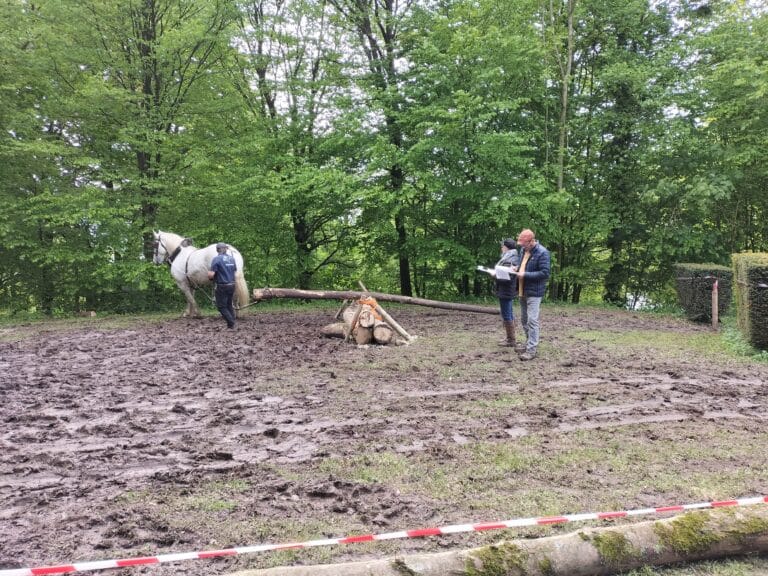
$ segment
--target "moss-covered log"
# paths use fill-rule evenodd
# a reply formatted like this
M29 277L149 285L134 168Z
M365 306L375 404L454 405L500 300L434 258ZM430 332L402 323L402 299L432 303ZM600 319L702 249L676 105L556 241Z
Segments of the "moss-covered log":
M473 549L331 565L282 567L238 572L234 576L442 576L450 574L457 576L593 576L614 574L648 565L654 566L768 552L768 505L749 507L698 511L668 519L604 528L590 528L563 535L536 539L513 540Z

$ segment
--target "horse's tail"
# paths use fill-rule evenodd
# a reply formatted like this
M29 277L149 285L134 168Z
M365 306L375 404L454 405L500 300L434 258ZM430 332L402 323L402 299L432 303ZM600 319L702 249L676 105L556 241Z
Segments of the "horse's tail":
M248 290L246 281L242 270L237 270L235 276L235 304L236 310L239 316L239 309L245 308L249 303L250 296Z

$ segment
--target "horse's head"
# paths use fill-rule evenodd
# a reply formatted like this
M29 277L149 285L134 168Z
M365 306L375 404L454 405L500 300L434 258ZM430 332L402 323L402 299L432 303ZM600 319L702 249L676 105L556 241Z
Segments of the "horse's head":
M164 234L162 231L153 231L154 239L154 243L153 264L159 265L167 262L169 255L169 250L163 238Z

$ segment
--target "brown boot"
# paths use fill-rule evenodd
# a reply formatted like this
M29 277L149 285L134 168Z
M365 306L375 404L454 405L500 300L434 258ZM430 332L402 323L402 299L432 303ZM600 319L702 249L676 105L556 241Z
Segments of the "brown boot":
M501 346L510 347L514 348L516 344L515 333L515 326L514 321L503 321L503 325L505 330L506 335L506 339L500 341L499 344Z

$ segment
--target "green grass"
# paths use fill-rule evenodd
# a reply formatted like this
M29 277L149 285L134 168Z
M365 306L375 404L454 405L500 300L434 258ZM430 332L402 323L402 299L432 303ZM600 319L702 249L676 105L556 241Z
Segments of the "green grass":
M754 557L752 558L723 560L695 563L681 567L652 568L648 567L628 572L625 576L766 576L768 572L768 560Z
M745 357L758 362L768 363L768 350L756 350L752 345L747 342L742 333L738 331L734 321L726 322L721 331L723 344L726 350L733 355L740 357Z
M502 394L495 398L489 399L483 398L457 403L456 408L471 416L487 416L492 417L501 415L505 415L514 409L524 407L526 403L524 398L520 395Z
M385 452L374 452L357 455L351 458L330 458L322 461L318 467L319 471L324 474L329 474L349 480L366 484L379 483L385 484L395 482L409 475L412 471L411 465L404 455Z
M621 332L588 330L572 332L573 337L595 344L610 351L625 354L633 354L639 349L648 350L672 357L676 357L683 353L694 352L711 356L729 356L718 333L704 333L688 334L682 339L679 334L657 330L630 330Z
M684 353L693 352L711 356L768 363L768 351L757 350L747 342L735 325L735 319L730 316L723 319L720 329L716 332L688 333L682 339L678 333L659 330L629 330L625 331L607 330L595 330L575 331L570 334L575 338L593 343L605 349L625 355L630 354L637 349L652 350L668 357L676 357Z

